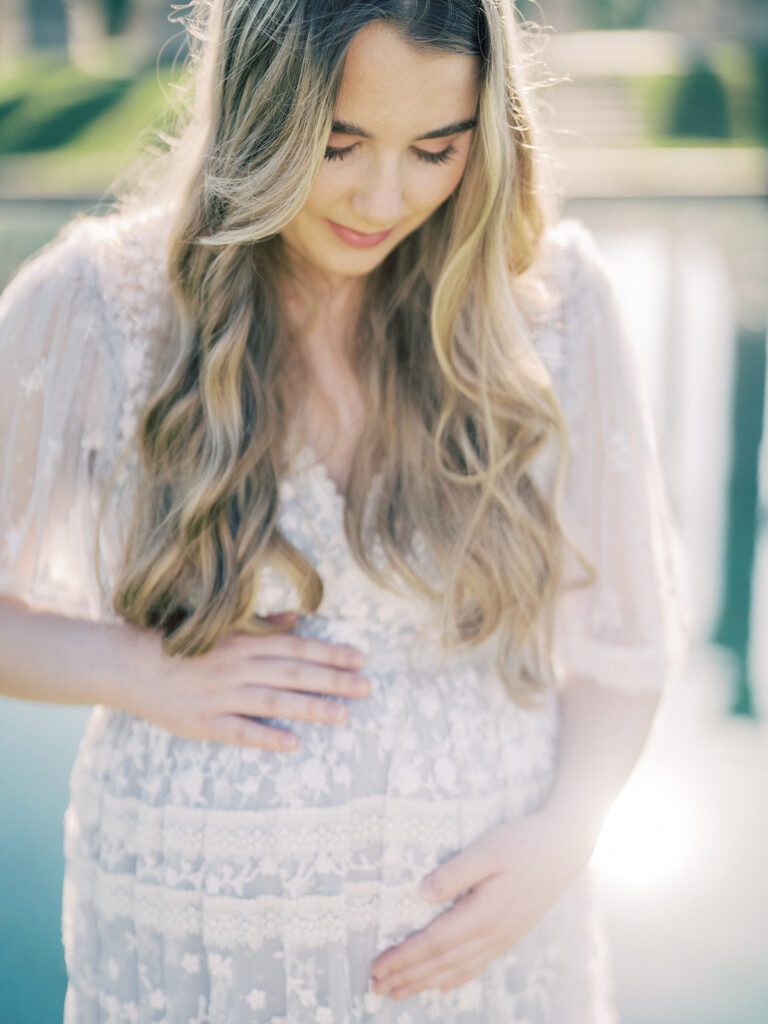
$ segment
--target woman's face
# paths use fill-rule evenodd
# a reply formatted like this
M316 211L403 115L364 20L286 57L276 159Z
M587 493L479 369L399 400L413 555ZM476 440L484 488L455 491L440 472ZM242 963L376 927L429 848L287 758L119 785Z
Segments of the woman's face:
M422 224L456 188L466 167L479 95L477 58L412 47L390 26L380 20L366 25L353 39L348 52L326 157L303 208L280 234L290 249L329 279L365 276L405 237ZM337 232L332 225L374 235L365 248L354 244L356 237ZM385 238L377 239L374 234L389 231ZM440 137L423 137L438 132Z

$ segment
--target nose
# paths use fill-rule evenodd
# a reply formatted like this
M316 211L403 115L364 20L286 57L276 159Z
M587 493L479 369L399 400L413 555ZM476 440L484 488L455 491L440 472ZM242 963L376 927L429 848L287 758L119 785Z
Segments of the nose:
M357 215L370 231L384 230L395 225L404 215L406 206L403 187L401 168L397 157L388 160L384 159L371 161L364 167L354 196L352 205Z

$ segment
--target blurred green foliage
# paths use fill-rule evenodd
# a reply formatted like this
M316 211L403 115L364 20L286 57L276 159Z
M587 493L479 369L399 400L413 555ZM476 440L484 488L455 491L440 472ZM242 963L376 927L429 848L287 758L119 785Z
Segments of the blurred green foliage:
M755 124L763 140L768 141L768 43L760 41L751 47L752 67L755 85L754 92L754 118Z
M668 134L676 136L686 136L727 139L731 134L727 92L725 84L706 58L699 57L694 60L688 73L680 78L673 92L669 111Z
M619 29L644 27L649 21L651 15L659 5L659 0L584 0L585 16L586 23L592 28L601 29Z
M154 69L133 78L122 74L113 78L90 74L56 57L34 57L11 77L0 78L0 155L32 154L64 148L74 151L89 150L123 152L144 129L162 126L170 117L170 105L166 96L166 89L174 79L173 70L165 69L163 83Z
M13 74L0 75L0 176L4 187L68 192L70 185L81 191L98 190L121 169L146 138L167 126L173 117L169 92L181 79L183 68L163 67L161 71L151 68L137 75L128 75L123 69L111 76L93 74L68 64L61 56L37 54L16 67Z
M97 78L70 66L52 67L48 74L7 83L4 90L0 85L0 153L22 153L54 149L71 141L88 125L105 114L123 98L133 84L130 78Z
M725 40L711 56L697 58L685 73L676 75L634 76L627 81L639 95L640 105L644 111L649 145L713 145L765 145L768 141L768 46Z

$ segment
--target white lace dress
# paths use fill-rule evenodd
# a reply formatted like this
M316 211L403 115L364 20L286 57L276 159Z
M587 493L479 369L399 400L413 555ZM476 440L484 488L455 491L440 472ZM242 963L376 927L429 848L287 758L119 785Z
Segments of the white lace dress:
M478 977L451 991L428 990L399 1002L372 992L369 969L374 957L446 909L419 899L415 889L424 875L496 823L530 813L543 804L557 771L558 693L552 690L540 711L525 711L513 705L494 672L488 650L445 660L430 637L422 605L382 591L359 570L349 551L342 523L343 497L306 445L281 484L280 524L286 536L314 561L326 585L319 611L299 621L300 633L363 647L373 690L368 698L348 700L350 715L344 726L290 721L303 743L290 755L180 738L142 719L100 705L93 710L73 768L64 839L63 939L69 980L65 1024L144 1022L232 1024L422 1024L602 1024L614 1020L604 942L586 869L527 937ZM0 299L0 590L36 606L103 622L115 622L90 558L98 486L133 433L148 384L148 353L164 334L168 292L160 241L168 216L152 209L139 214L76 219L19 271ZM563 680L573 671L630 691L659 690L685 648L677 541L663 487L649 409L605 267L585 225L569 217L548 232L540 264L563 295L556 315L534 329L534 341L567 413L575 450L567 501L570 529L601 568L599 585L562 599L555 650ZM272 574L261 593L262 611L284 608L292 592Z

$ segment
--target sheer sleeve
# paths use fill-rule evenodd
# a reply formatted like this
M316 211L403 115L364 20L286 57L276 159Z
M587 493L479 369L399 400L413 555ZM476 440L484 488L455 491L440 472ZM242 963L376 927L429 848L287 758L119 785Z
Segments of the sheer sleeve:
M610 276L596 242L581 221L570 218L566 230L570 271L563 326L560 397L571 439L571 458L565 482L563 509L565 526L597 570L596 581L583 588L562 590L555 610L553 652L557 676L587 677L603 685L633 692L662 691L670 675L682 670L689 647L691 615L685 592L682 546L663 475L650 402ZM565 582L583 579L583 569L568 549Z
M102 415L107 399L107 378L103 356L106 330L95 273L90 272L83 221L75 221L20 268L0 296L0 578L0 594L13 596L34 607L89 618L98 617L101 602L94 553L94 467L102 442Z

